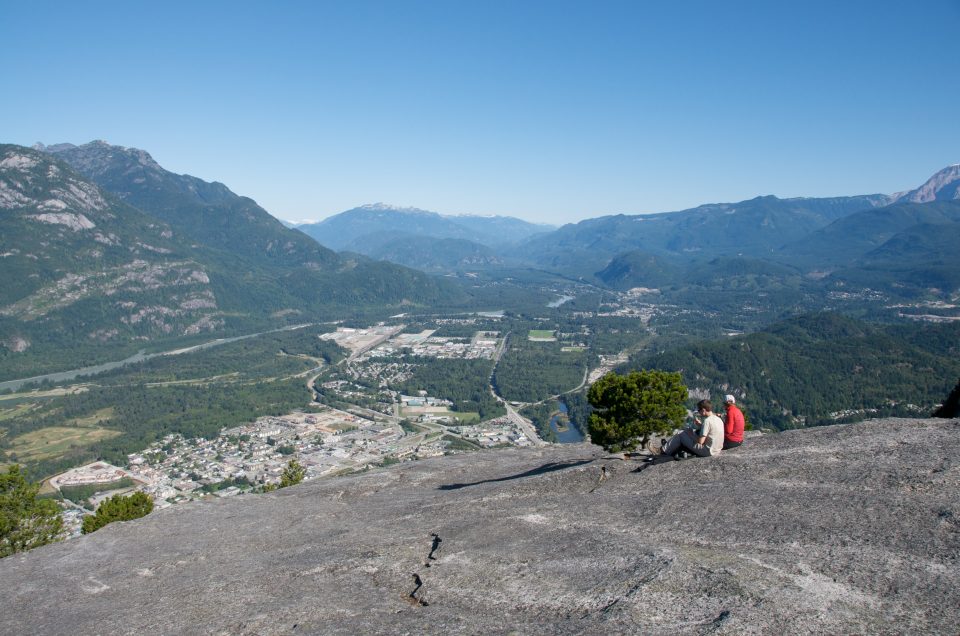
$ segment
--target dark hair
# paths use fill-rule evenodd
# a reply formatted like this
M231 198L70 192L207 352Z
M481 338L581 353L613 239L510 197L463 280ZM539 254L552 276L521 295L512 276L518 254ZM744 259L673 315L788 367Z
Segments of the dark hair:
M698 410L702 409L703 410L712 412L712 402L708 399L703 399L697 403Z

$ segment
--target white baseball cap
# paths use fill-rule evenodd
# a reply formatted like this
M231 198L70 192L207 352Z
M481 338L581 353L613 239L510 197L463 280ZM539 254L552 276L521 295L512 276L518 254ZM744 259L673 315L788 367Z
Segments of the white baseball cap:
M728 394L726 395L725 396L725 403L734 404L735 404L736 400L734 395Z

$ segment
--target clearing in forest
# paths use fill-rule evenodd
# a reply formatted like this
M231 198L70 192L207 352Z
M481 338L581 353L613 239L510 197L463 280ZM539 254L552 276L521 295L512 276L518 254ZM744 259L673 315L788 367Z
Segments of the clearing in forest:
M15 454L19 463L39 461L58 457L73 448L85 446L101 440L107 439L121 435L120 431L112 430L97 426L51 426L27 433L11 440L11 445L8 450L8 454Z
M528 340L538 342L556 341L555 332L551 330L530 330L528 333Z

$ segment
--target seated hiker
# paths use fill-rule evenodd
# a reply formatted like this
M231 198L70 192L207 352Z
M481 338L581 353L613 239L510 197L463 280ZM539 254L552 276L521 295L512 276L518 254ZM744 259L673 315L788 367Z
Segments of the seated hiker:
M726 394L725 401L726 415L724 425L724 435L723 450L739 447L743 443L745 422L744 416L742 412L735 404L736 401L734 395Z
M705 399L697 403L698 414L704 419L696 419L698 429L686 429L675 435L661 448L661 454L673 456L675 459L679 459L678 454L681 450L686 450L695 455L702 457L715 456L721 452L723 444L723 421L712 412L712 405L710 401Z

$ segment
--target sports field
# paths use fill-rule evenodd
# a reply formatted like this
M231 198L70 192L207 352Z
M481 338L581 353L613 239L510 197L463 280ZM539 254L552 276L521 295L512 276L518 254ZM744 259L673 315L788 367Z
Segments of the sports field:
M534 341L555 341L556 339L552 330L530 330L528 333L528 339Z

